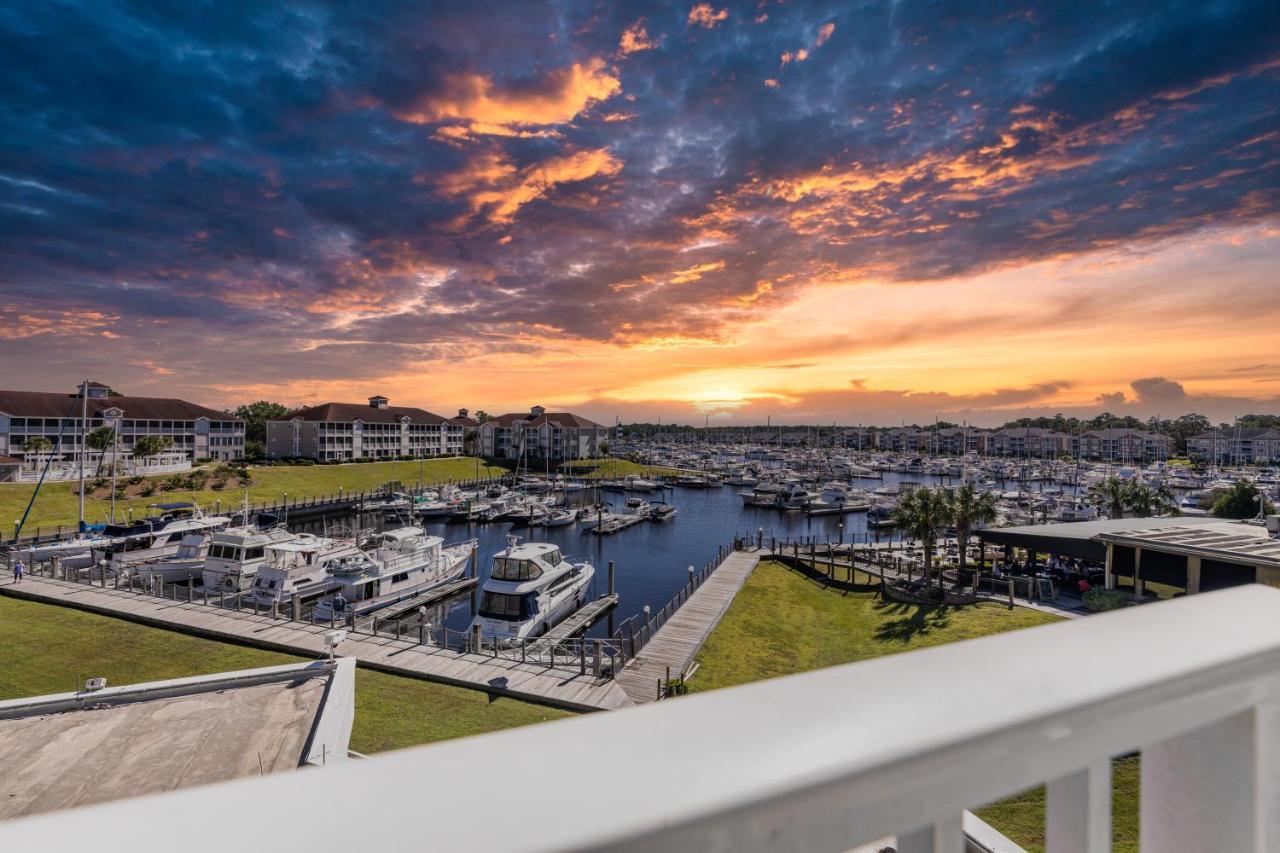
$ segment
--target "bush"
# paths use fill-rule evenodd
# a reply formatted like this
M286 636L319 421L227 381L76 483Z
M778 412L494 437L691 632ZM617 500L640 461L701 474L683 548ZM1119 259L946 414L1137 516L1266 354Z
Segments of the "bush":
M138 485L142 483L145 478L141 475L133 475L126 479L127 485Z
M1083 594L1083 603L1087 609L1096 612L1103 612L1121 608L1129 604L1129 596L1120 591L1103 588L1092 588Z
M221 491L226 487L227 483L226 479L220 478L214 480L210 483L210 487L212 490Z
M179 474L174 474L164 479L160 485L161 491L176 491L184 488L185 478Z
M153 496L156 490L156 484L153 482L149 482L140 490L139 495L143 497L149 497Z

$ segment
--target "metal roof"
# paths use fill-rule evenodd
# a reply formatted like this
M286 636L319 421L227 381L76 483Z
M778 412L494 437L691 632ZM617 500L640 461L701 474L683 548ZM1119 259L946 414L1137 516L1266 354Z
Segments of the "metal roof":
M1099 535L1102 541L1159 551L1255 565L1267 565L1280 567L1280 540L1271 537L1263 526L1241 522L1213 519L1211 524L1184 525L1185 518L1161 526L1111 532Z

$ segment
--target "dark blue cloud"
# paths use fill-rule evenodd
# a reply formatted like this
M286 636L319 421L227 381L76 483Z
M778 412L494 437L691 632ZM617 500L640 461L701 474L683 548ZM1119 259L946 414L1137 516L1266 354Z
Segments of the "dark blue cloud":
M350 369L351 358L325 359L326 346L444 347L459 336L502 347L502 331L535 322L591 339L680 332L706 335L816 277L930 278L1276 215L1280 173L1278 8L1274 2L1160 3L715 3L730 14L711 28L688 26L688 5L626 3L138 3L87 1L12 4L0 11L0 305L102 310L118 318L118 333L143 346L153 322L199 329L215 347L248 347L270 337L283 353L307 346L315 368L281 357L275 371ZM607 95L574 102L574 66L592 82L617 81ZM637 24L655 47L623 56L618 39ZM529 121L484 127L497 105L520 105ZM794 188L816 175L834 182L820 191ZM607 151L588 168L568 159Z

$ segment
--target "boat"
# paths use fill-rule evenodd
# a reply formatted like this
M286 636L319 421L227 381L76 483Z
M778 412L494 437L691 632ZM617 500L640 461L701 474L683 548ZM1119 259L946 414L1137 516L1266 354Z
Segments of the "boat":
M507 548L494 556L489 577L482 586L482 598L477 614L471 623L473 631L478 628L483 636L499 640L516 641L542 635L579 608L586 600L595 571L590 562L572 563L562 556L559 546L551 543L520 543L511 536Z
M314 599L327 591L328 563L359 553L356 543L349 538L335 539L304 533L297 534L291 539L266 546L263 560L252 583L249 594L250 599L259 604L284 603L296 595L303 601Z
M329 588L316 602L313 613L317 621L342 620L370 614L389 606L413 599L461 576L478 545L475 539L446 547L441 537L427 535L422 528L410 526L384 531L376 535L369 550L362 550L330 562L326 568Z
M709 486L705 477L693 475L683 475L676 478L676 485L680 487L689 488L695 488L702 489Z
M755 486L749 491L743 491L738 493L743 500L744 506L773 507L777 505L779 495L784 494L788 489L783 485L778 483L762 483Z
M669 504L665 503L659 503L651 506L649 512L649 517L651 521L660 522L664 522L674 517L677 513L677 509Z
M190 582L201 576L208 549L209 534L202 532L193 532L185 535L173 554L148 558L139 558L147 552L136 551L117 556L116 569L137 577L146 585L156 581L170 584ZM124 556L133 558L125 561Z
M214 532L210 538L208 549L201 572L202 583L207 592L219 591L231 593L249 590L259 569L266 559L266 549L271 545L295 540L298 536L280 527L265 529L258 527L234 527Z
M183 502L150 505L162 510L162 515L123 524L108 524L102 534L110 543L92 549L92 563L97 564L106 562L118 570L128 564L175 556L186 537L192 533L207 534L231 524L231 518L223 516L205 516L196 504Z
M578 516L577 510L571 509L557 509L549 513L542 523L548 527L557 527L571 525L577 520Z

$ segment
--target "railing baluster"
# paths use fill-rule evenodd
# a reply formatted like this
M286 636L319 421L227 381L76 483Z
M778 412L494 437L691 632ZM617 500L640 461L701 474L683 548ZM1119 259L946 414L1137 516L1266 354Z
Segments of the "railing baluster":
M1111 836L1111 767L1109 761L1100 761L1071 775L1047 782L1046 790L1046 853L1103 853L1110 850Z

